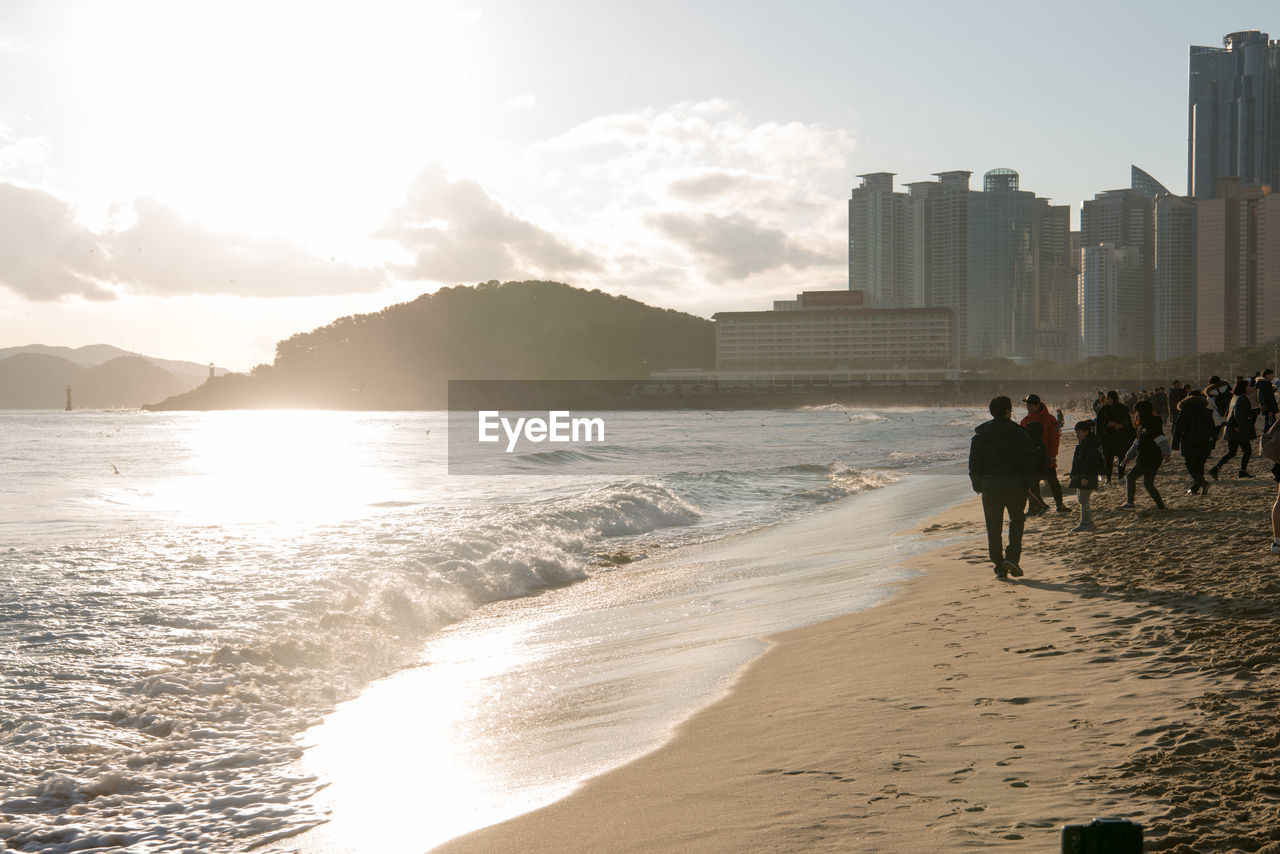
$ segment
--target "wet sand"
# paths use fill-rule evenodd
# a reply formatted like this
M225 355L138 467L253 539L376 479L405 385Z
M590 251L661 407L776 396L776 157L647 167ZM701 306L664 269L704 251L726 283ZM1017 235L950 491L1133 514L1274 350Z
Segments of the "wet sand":
M897 597L869 610L780 635L724 698L686 722L666 747L591 781L562 802L442 845L440 852L560 851L564 852L937 851L998 847L1019 851L1056 849L1061 825L1121 815L1145 825L1148 851L1280 851L1280 740L1275 723L1280 704L1280 557L1269 554L1269 510L1277 489L1258 460L1253 481L1224 476L1207 498L1186 496L1181 458L1174 456L1157 481L1170 510L1160 514L1139 487L1136 512L1113 509L1124 499L1121 484L1094 494L1096 533L1072 534L1077 515L1052 513L1028 523L1021 580L999 581L991 573L977 501L969 501L926 523L922 533L938 539L939 549L911 563L925 574L902 584Z

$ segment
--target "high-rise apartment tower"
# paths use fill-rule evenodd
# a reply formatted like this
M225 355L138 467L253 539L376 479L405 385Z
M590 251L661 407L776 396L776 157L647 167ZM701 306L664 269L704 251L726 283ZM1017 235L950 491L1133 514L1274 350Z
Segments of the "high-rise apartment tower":
M1235 177L1245 184L1265 184L1275 188L1280 180L1280 44L1269 41L1267 33L1251 30L1226 34L1221 47L1190 46L1188 106L1188 195L1196 199L1213 199L1219 178Z

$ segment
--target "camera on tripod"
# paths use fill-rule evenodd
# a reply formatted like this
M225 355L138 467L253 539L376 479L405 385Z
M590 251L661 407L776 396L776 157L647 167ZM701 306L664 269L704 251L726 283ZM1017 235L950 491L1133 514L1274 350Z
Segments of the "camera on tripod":
M1122 818L1097 818L1087 825L1068 825L1061 828L1062 854L1141 854L1143 847L1143 826Z

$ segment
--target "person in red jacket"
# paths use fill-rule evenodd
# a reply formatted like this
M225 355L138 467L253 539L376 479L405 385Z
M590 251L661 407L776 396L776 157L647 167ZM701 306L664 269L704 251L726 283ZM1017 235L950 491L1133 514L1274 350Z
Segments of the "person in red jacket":
M1042 440L1046 449L1046 471L1043 476L1048 481L1058 512L1063 513L1071 512L1064 504L1062 488L1056 473L1056 464L1060 438L1059 424L1056 417L1050 413L1037 394L1031 393L1023 400L1028 414L1021 420L1020 425L1024 426L1034 421L1042 424Z

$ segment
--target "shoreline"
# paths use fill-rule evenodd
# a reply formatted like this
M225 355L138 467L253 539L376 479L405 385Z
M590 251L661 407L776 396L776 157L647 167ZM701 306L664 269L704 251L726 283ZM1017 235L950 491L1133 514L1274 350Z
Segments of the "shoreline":
M631 851L846 851L956 850L977 846L1052 850L1062 826L1106 815L1123 815L1146 826L1147 851L1280 850L1280 764L1271 710L1279 706L1280 586L1256 569L1276 563L1264 549L1275 485L1268 478L1222 481L1206 501L1182 495L1181 459L1175 456L1158 480L1171 512L1156 515L1140 489L1138 513L1111 511L1123 494L1114 486L1096 496L1098 533L1074 536L1075 514L1050 514L1028 523L1023 580L999 583L990 574L977 501L969 500L932 519L919 532L945 538L939 549L906 565L925 574L901 583L891 599L867 610L777 635L723 697L684 723L666 746L588 782L564 800L433 848L445 854L498 850Z
M303 772L332 782L317 804L332 820L288 841L296 851L420 850L564 797L584 781L645 755L667 742L682 722L725 695L730 685L768 646L764 636L865 608L891 594L891 583L904 576L903 558L929 549L923 538L886 538L878 532L913 527L968 492L967 479L949 475L906 480L781 524L681 548L638 575L606 573L540 597L493 604L478 620L446 632L422 656L433 664L382 681L341 707L309 736ZM361 796L411 769L435 769L424 779L375 800Z

